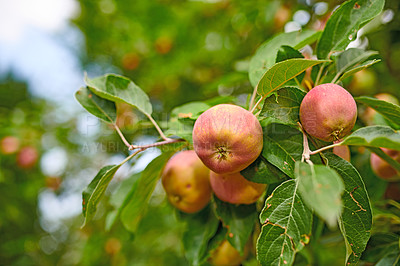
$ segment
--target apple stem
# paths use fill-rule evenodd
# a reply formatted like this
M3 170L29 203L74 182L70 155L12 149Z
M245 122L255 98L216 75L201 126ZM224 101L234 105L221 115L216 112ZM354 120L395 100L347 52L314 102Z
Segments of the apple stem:
M250 100L249 107L249 111L252 110L253 104L254 106L255 99L257 94L258 84L257 84L254 89Z
M334 148L332 147L340 146L342 142L338 142L333 144L332 144L321 148L317 150L313 151L310 152L310 155L313 155L329 149Z
M156 122L152 117L150 114L145 114L149 119L154 126L158 132L162 139L166 140L170 140L170 138L167 138L159 126Z
M320 80L325 64L322 64L318 72L315 82L315 86L319 85Z
M186 140L182 139L173 139L169 138L166 140L150 144L144 145L131 145L129 146L129 150L142 149L140 150L144 149L143 150L148 148L160 146L164 145L169 144L180 142L184 142Z
M127 141L125 137L119 128L116 124L113 124L114 127L121 139L128 148L130 148L131 144Z
M306 161L309 165L313 165L312 161L310 160L310 156L311 150L310 152L307 136L300 123L298 121L298 124L302 133L303 133L303 152L301 161L303 162Z
M260 103L265 99L266 95L265 95L261 97L250 111L251 113L255 113L254 112L257 108Z

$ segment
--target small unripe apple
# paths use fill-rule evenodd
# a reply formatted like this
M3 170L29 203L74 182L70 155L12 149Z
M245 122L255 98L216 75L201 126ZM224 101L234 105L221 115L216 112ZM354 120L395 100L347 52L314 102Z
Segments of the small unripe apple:
M194 213L199 211L205 207L210 200L212 193L209 180L209 170L201 161L193 150L186 150L188 151L183 151L176 154L167 162L162 174L162 184L166 192L168 199L173 206L182 211L188 213Z
M310 135L316 138L329 142L338 140L349 134L352 129L353 128L357 118L357 107L354 99L349 92L340 86L332 83L317 85L307 93L300 106L300 121L305 131Z
M389 179L396 176L397 172L391 165L374 153L371 153L370 161L373 172L379 177L383 179ZM381 148L384 153L385 153L395 160L400 163L400 151L392 150L384 148Z
M17 165L22 168L25 169L29 169L33 167L36 163L39 157L37 150L33 147L29 146L26 146L19 151L17 155Z
M266 186L265 184L255 183L250 181L243 177L240 173L224 174L218 174L214 172L210 171L210 181L212 189L214 193L220 200L233 204L251 204L257 201L260 196L262 195L265 190Z
M5 136L7 137L2 138L0 142L0 149L1 153L6 155L15 153L16 152L17 152L20 146L20 144L19 139L13 136Z
M230 244L228 240L224 240L218 248L212 252L210 259L210 263L213 265L218 266L231 266L240 265L247 255L248 251L245 249L244 255L240 257L240 253Z
M349 89L353 95L372 95L377 92L377 88L380 86L377 86L377 78L375 72L372 71L368 69L365 69L355 73L352 80L349 85Z
M241 107L235 105L225 104L220 104L209 109L199 116L195 123L193 130L193 141L194 149L199 157L206 166L216 173L223 174L239 172L251 164L260 155L263 144L263 134L261 126L257 119L252 113Z

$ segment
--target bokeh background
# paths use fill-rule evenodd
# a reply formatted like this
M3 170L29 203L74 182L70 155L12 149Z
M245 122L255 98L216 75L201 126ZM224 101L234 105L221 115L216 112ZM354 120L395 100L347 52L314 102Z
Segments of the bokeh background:
M147 212L136 234L131 234L118 223L109 230L105 230L106 211L112 210L122 204L123 187L130 187L128 178L141 171L151 159L159 154L158 149L150 149L119 170L110 185L93 222L82 230L81 193L102 166L121 162L128 155L125 147L114 131L83 110L74 98L74 93L83 83L84 71L90 78L113 72L130 78L149 95L155 110L155 118L163 123L173 108L187 102L221 96L244 102L252 90L248 80L247 69L251 57L260 44L277 33L299 30L303 28L322 29L330 13L341 1L298 0L287 1L191 0L118 0L35 0L0 0L0 265L186 265L180 241L182 227L167 202L161 187L157 187ZM379 51L383 61L345 81L347 87L353 95L375 95L384 91L400 98L400 27L399 0L387 0L384 12L364 28L351 46ZM153 142L158 136L138 112L124 105L118 105L118 123L130 141L143 144ZM373 176L366 179L367 186L375 188L371 200L382 198L387 184ZM320 245L328 250L338 243L342 251L344 240L334 233ZM321 249L319 261L336 259ZM360 158L361 165L366 161Z

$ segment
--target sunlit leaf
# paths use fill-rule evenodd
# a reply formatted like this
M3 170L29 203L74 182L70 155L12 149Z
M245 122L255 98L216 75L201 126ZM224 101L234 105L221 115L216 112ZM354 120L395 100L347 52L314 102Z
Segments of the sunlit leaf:
M267 70L267 71L262 77L258 85L257 93L262 96L266 96L270 94L283 86L290 80L300 74L308 68L316 65L331 61L323 60L315 60L303 59L293 58L295 59L290 59L277 63Z
M164 166L170 157L173 155L174 151L170 151L162 154L149 163L142 173L137 185L133 187L133 191L130 193L130 197L129 201L123 209L120 216L122 222L126 229L134 233L143 215L147 208L147 204L155 187Z
M350 135L345 138L342 143L344 145L366 146L369 147L380 147L397 150L400 150L400 132L396 131L389 127L385 126L367 126L369 127L364 127L357 130Z
M283 45L289 45L296 49L300 49L306 45L315 42L318 38L321 32L317 32L309 30L304 30L300 32L296 32L282 33L277 35L263 43L257 50L250 62L249 71L249 78L252 85L254 88L259 82L259 81L264 74L275 62L278 50Z
M295 253L300 250L308 243L311 232L312 218L312 213L303 202L298 192L298 180L288 180L277 187L267 199L263 210L260 215L260 221L263 225L262 230L257 242L257 257L261 265L291 265L294 260Z
M296 162L295 176L299 184L299 191L301 194L302 198L307 205L317 213L317 215L327 222L330 226L334 226L342 210L342 206L341 195L344 189L343 181L337 173L336 171L323 165L312 165L302 162Z
M97 209L97 206L100 200L108 186L114 175L121 165L110 165L102 168L87 187L82 194L82 207L84 218L85 218L82 227L86 225L93 217Z
M330 52L341 51L345 49L350 42L356 39L358 30L369 21L371 20L381 12L384 6L385 0L351 0L341 5L330 17L320 38L317 47L317 55L319 59L327 59Z
M398 125L400 125L400 106L389 102L380 100L372 97L362 96L360 97L356 97L355 99L356 101L364 104L374 109L388 120Z
M114 123L116 119L116 107L114 102L104 99L99 97L93 93L86 87L82 87L75 93L75 97L80 104L90 113L94 115L104 121L108 123Z
M102 98L112 101L121 101L138 108L142 112L147 115L151 115L152 111L152 106L150 102L149 98L146 93L133 82L129 79L125 77L114 74L106 74L106 75L98 77L91 79L86 76L85 78L85 82L90 89L97 95Z

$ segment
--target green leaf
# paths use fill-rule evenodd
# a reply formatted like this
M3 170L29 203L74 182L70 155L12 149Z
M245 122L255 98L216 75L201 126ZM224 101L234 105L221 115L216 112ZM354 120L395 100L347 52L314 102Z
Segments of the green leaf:
M279 49L282 45L291 45L295 49L299 49L303 47L316 41L320 35L320 32L317 32L309 30L303 30L305 31L298 32L282 33L277 35L263 43L257 50L250 62L249 69L249 77L251 85L255 87L259 82L264 73L275 63L276 56Z
M101 98L92 93L87 87L80 88L75 94L75 97L80 104L90 113L104 121L108 123L115 123L117 115L116 114L116 107L114 102Z
M134 233L143 215L146 210L147 204L149 200L159 178L161 174L163 168L166 163L175 151L170 151L165 153L164 153L157 157L151 162L147 166L143 171L139 180L136 186L135 185L132 192L131 192L129 201L123 209L120 216L122 222L126 229Z
M324 59L328 58L329 53L344 50L352 40L355 40L357 32L360 28L379 14L383 9L385 1L383 0L351 0L342 4L330 17L321 36L317 45L317 55L319 59Z
M222 220L224 227L226 227L228 231L228 240L234 248L238 250L243 255L245 245L249 240L251 234L254 228L254 222L257 217L257 212L255 204L245 205L234 205L224 202L220 200L216 197L214 197L214 201L216 204L216 215Z
M376 233L372 235L368 243L368 252L364 252L362 258L363 260L372 264L376 263L380 260L394 251L399 253L399 235L393 233L387 232L389 233Z
M300 74L308 68L322 63L329 62L331 61L327 60L315 60L303 59L293 58L295 59L290 59L277 63L270 68L265 73L258 84L257 94L264 96L267 96L273 92L280 88L287 82Z
M207 251L208 251L208 247L209 241L213 238L217 231L219 223L219 221L210 207L209 205L199 212L194 214L190 214L180 213L181 219L186 225L182 240L185 252L185 256L188 260L191 265L200 265L206 260L209 255Z
M343 140L342 145L352 145L359 146L376 147L380 147L397 150L400 150L400 133L387 126L367 126L369 127L364 127L357 130Z
M400 106L386 101L379 100L375 98L364 96L360 96L362 97L356 97L355 100L360 103L362 103L372 108L382 115L388 120L395 124L400 125Z
M275 183L279 183L288 179L287 175L286 175L275 166L267 161L263 156L259 156L259 158L248 167L241 171L241 174L248 180L256 183L271 184Z
M119 187L111 196L109 202L116 210L113 211L111 215L106 218L108 218L106 224L106 230L109 231L114 224L117 219L120 215L122 211L129 201L132 195L135 190L139 180L141 173L135 173L122 181Z
M103 76L91 79L85 76L85 82L90 89L97 95L102 98L112 101L121 101L126 103L137 108L142 112L147 115L151 115L152 111L152 106L150 102L149 98L146 93L133 82L129 79L125 77L113 74L108 74Z
M304 58L304 57L298 50L293 48L293 47L286 45L282 45L279 49L277 53L276 59L275 61L276 63L287 60L287 59L298 58Z
M297 122L299 121L299 107L306 93L301 90L297 88L291 87L279 89L275 96L274 94L267 98L264 102L263 108L259 116L267 117L271 117L284 124L297 126Z
M299 183L299 188L302 198L309 208L313 209L317 214L320 217L328 223L332 227L334 226L342 210L342 206L341 195L344 189L343 182L337 172L330 168L323 165L312 165L302 162L296 162L295 176Z
M100 200L113 177L116 172L122 164L118 165L111 165L103 167L98 173L87 187L82 194L82 207L84 218L84 222L82 226L83 227L92 219L97 209L97 206Z
M171 111L171 115L172 117L183 118L187 118L189 119L196 120L200 114L210 108L211 106L203 102L191 102L180 106L176 107Z
M261 265L291 265L294 260L295 253L299 251L308 243L311 232L312 218L312 213L303 202L298 192L298 180L288 180L278 186L266 200L264 208L260 215L260 221L263 225L257 243L257 257Z
M284 173L290 177L290 178L294 178L294 172L295 160L292 156L287 150L282 147L273 139L268 136L264 136L264 144L262 154L269 162L278 168Z
M366 51L362 49L354 48L349 48L336 56L336 69L337 73L336 77L340 77L343 73L349 70L353 67L362 63L366 60L373 55L375 55L379 53L375 51Z
M327 158L329 167L335 170L341 176L345 186L343 196L342 194L343 210L340 219L340 227L346 242L347 256L346 265L357 265L362 253L365 249L371 234L372 220L372 212L366 188L360 175L354 167L347 161L331 153L324 153L325 157Z
M381 61L380 59L372 59L374 60L369 60L352 68L351 68L342 75L339 79L340 80L342 80L354 74L355 73L367 68Z

